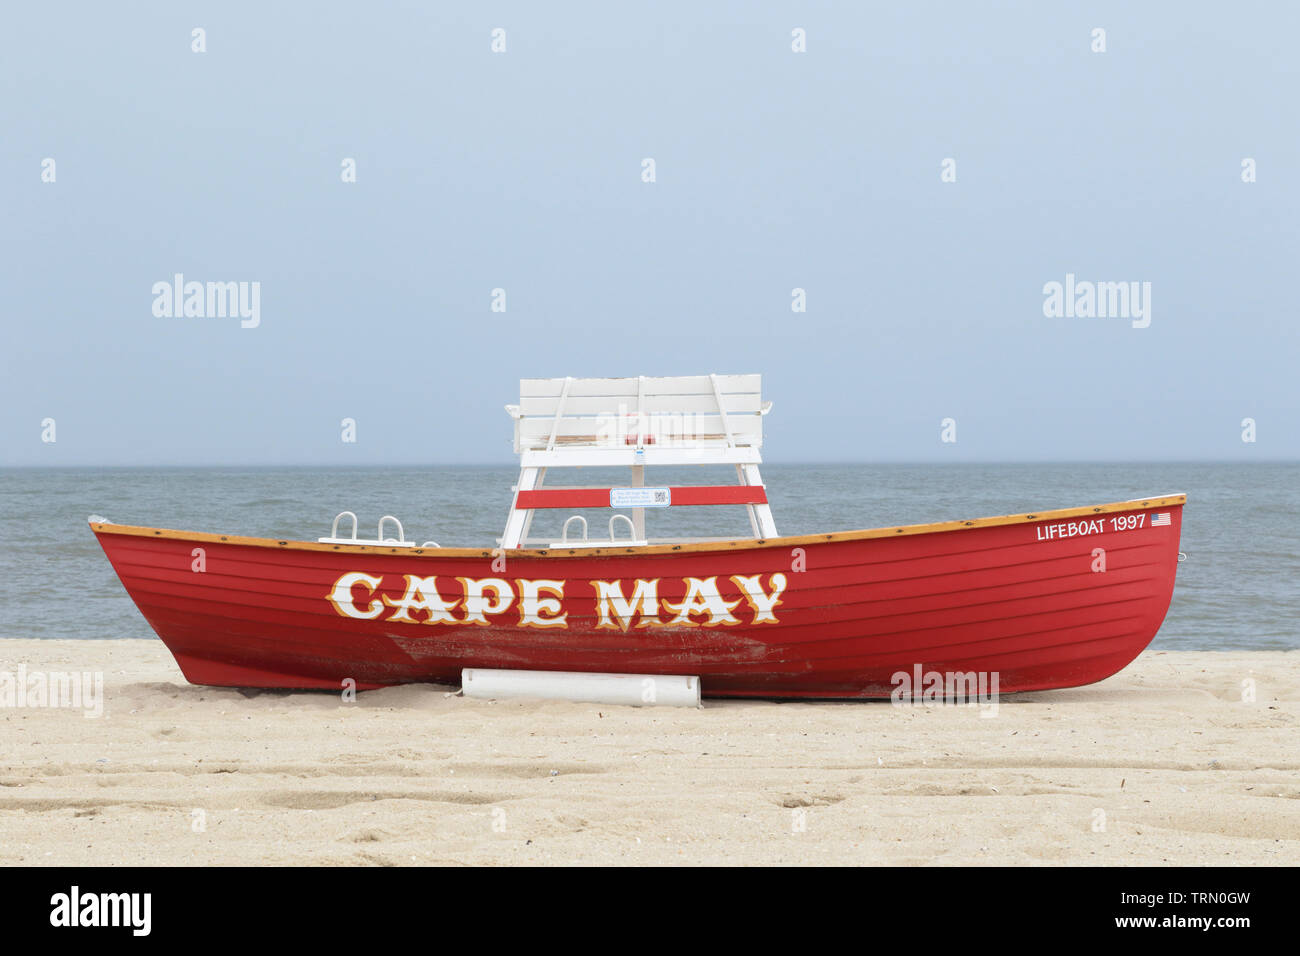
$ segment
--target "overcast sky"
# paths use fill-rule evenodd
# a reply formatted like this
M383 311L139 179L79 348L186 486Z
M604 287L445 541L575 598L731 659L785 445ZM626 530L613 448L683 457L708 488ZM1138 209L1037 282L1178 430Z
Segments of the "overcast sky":
M383 3L11 4L0 32L0 286L4 294L0 464L506 463L519 377L760 372L773 407L765 452L768 460L1131 460L1300 458L1300 359L1296 283L1300 252L1299 8L1292 4L817 3L493 4ZM187 281L259 283L256 328L235 317L167 316L153 288L181 273ZM1045 316L1045 285L1135 281L1145 316ZM943 419L956 420L956 443L940 441ZM342 419L356 420L356 443L342 441ZM1256 420L1256 442L1242 442L1244 418ZM505 312L492 312L493 289L505 289Z

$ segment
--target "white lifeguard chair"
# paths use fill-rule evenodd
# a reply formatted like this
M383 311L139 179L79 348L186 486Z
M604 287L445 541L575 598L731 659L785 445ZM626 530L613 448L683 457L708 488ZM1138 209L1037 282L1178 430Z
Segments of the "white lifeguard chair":
M528 537L534 510L568 508L629 508L633 517L617 516L610 521L610 541L568 541L566 521L563 547L660 544L667 538L650 542L645 533L645 508L697 505L737 505L746 507L755 539L778 536L759 471L763 418L772 406L761 399L761 374L694 376L581 379L572 377L520 380L520 404L505 406L515 423L514 446L521 459L521 470L501 544L506 549L558 545L550 541L532 542ZM735 465L738 485L646 487L646 466ZM631 486L594 488L542 487L548 468L629 466L633 473ZM631 525L631 539L614 539L614 524L620 518Z

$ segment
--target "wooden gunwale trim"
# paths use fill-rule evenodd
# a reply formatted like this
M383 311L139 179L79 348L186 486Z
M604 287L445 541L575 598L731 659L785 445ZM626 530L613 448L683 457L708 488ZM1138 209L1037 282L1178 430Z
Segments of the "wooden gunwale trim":
M757 539L724 540L674 545L670 544L628 547L566 549L554 548L509 549L503 553L508 557L589 558L599 556L651 555L793 547L817 544L959 531L1184 505L1186 494L1173 495L1041 512L830 533ZM454 558L491 558L502 554L501 549L463 548L418 548L375 545L343 545L303 541L296 541L91 522L90 527L95 533L259 547L283 550L333 552L355 554L415 555Z

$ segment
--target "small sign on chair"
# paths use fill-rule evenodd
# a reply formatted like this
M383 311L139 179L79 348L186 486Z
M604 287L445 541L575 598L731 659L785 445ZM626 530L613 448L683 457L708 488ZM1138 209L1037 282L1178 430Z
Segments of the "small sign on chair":
M641 487L631 488L610 488L610 508L636 508L671 507L671 489L666 487L657 488Z

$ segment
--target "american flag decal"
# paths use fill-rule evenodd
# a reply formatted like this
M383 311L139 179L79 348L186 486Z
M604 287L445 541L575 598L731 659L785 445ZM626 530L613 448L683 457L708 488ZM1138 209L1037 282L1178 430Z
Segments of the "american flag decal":
M1167 526L1171 526L1171 517L1170 513L1154 513L1152 516L1151 527Z

